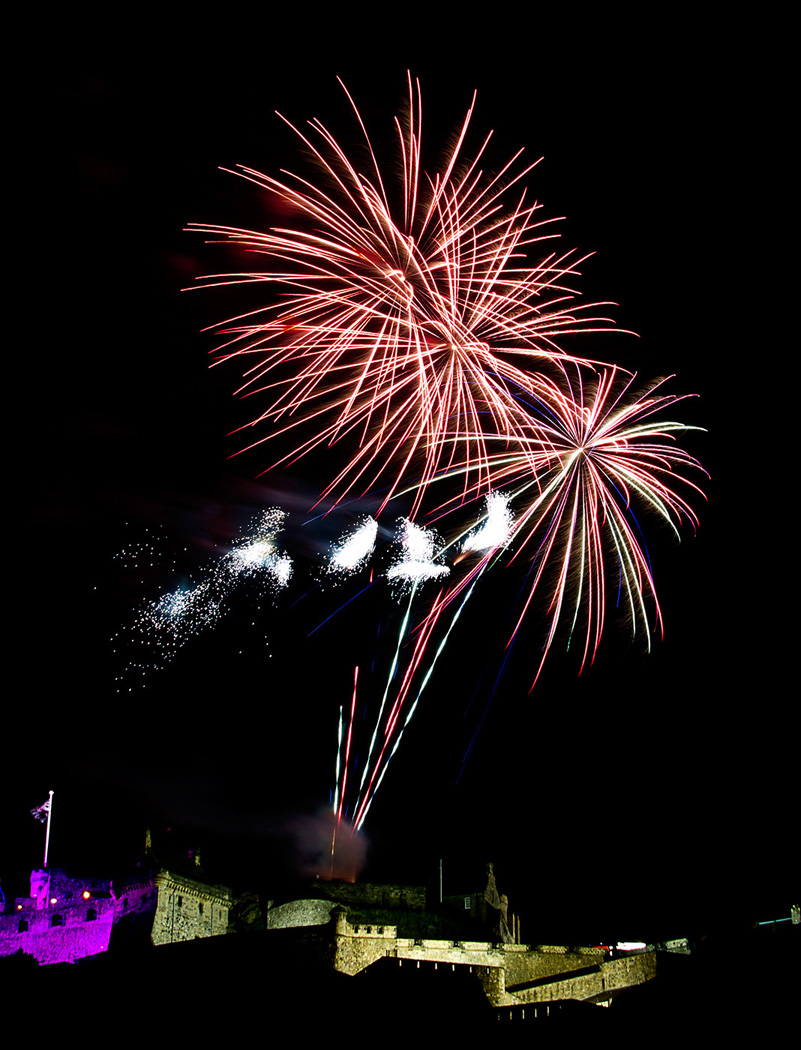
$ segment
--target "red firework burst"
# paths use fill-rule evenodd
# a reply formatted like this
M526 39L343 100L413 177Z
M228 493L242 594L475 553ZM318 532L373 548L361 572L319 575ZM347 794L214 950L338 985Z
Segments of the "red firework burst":
M268 405L251 424L269 431L247 447L299 431L291 449L273 464L290 462L318 447L339 443L349 454L322 494L335 500L383 483L387 502L405 482L417 481L418 506L430 478L457 463L477 470L486 490L489 486L487 434L529 435L532 423L511 391L547 398L559 396L550 373L570 359L558 342L563 335L608 328L612 320L584 313L600 304L576 305L576 293L568 284L581 261L574 252L552 253L533 265L526 258L534 245L554 237L520 183L535 165L518 168L519 152L495 176L485 176L480 167L490 135L472 156L464 150L474 105L468 109L455 143L432 176L421 168L422 123L419 84L409 79L409 112L394 122L401 174L397 186L382 174L373 146L353 100L348 96L367 147L368 162L358 165L319 120L311 121L309 135L289 124L318 162L317 182L290 173L285 182L242 166L237 173L281 199L295 219L293 226L264 232L198 223L191 227L236 243L267 261L263 269L204 278L206 284L259 284L270 289L270 303L217 325L227 336L217 360L237 360L245 374L240 393L265 395Z

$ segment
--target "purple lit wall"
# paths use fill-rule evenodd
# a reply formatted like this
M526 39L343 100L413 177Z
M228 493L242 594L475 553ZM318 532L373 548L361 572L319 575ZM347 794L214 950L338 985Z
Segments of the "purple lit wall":
M114 917L115 902L112 897L110 883L94 879L74 879L57 870L49 871L38 869L31 872L31 896L19 898L0 917L0 955L11 955L20 952L34 957L41 965L73 961L107 951Z

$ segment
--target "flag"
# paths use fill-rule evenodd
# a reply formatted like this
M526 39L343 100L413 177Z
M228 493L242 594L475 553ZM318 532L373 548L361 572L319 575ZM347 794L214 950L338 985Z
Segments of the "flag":
M30 813L33 818L41 822L45 822L49 813L51 804L51 800L49 797L43 804L38 807L31 809Z

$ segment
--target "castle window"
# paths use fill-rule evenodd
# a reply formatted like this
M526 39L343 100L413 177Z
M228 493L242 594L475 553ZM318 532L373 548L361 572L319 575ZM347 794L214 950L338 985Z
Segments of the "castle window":
M178 907L182 907L183 902L183 898L182 896L178 896L177 905Z
M96 920L97 916L97 912L94 908L90 908L87 910L86 921L91 921Z
M198 907L198 911L201 916L204 912L204 904L201 902L199 902Z
M20 919L18 926L18 932L27 932L29 928L28 920L24 919Z
M59 914L54 914L51 918L51 927L63 926L63 916Z

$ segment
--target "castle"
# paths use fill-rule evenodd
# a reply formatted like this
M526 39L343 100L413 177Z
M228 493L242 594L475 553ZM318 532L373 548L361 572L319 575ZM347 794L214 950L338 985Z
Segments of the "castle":
M18 898L0 914L0 956L25 955L42 965L72 963L100 955L112 947L119 953L133 937L156 947L250 931L260 932L265 958L273 951L354 977L385 958L402 965L432 964L475 974L491 1007L521 1007L572 1000L606 1005L622 990L651 980L657 974L657 946L634 946L615 951L609 946L580 947L521 944L519 921L497 889L493 867L489 864L484 890L442 899L429 908L423 887L361 884L318 880L308 885L305 892L283 901L263 901L255 894L240 894L207 878L196 851L156 859L148 836L148 867L124 881L78 878L56 869L32 871L29 897ZM690 951L685 940L658 945L669 951Z
M106 952L114 939L122 941L146 937L156 945L229 933L229 918L234 899L231 889L210 883L202 871L199 852L192 850L184 859L171 857L168 865L159 863L153 854L149 833L146 853L153 867L121 881L72 876L59 869L35 869L30 875L30 895L6 904L0 915L0 957L20 954L32 957L41 965L66 962L71 963Z

